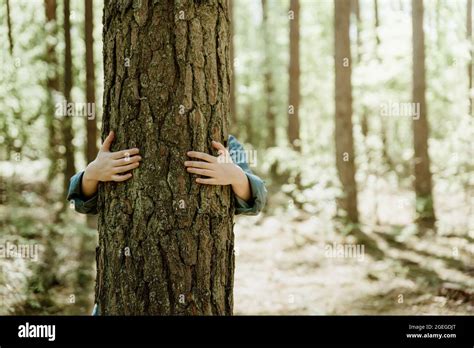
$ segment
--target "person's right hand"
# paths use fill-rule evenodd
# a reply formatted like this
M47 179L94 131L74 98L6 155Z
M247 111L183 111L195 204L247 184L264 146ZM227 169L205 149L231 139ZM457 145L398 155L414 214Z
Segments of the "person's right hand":
M88 165L84 173L83 180L100 181L105 182L110 181L121 182L131 178L132 173L122 174L138 167L142 158L138 155L139 149L135 148L113 152L109 151L114 138L114 133L112 130L105 140L99 151L95 160Z

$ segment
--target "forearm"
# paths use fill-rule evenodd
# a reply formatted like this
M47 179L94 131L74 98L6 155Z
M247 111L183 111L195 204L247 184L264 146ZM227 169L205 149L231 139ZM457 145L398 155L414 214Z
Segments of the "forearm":
M98 185L99 181L91 177L90 169L91 168L87 167L84 172L83 177L82 175L81 190L83 195L87 198L89 198L95 195L98 189Z
M246 174L245 173L241 168L236 165L236 174L232 184L231 184L234 194L239 198L245 201L249 201L252 196L252 194L250 184Z

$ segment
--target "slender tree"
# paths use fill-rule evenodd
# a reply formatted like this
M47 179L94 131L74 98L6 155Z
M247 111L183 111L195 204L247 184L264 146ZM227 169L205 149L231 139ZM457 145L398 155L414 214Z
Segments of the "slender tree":
M91 105L94 111L94 116L96 111L95 106L96 99L95 98L95 71L94 54L93 23L93 4L92 0L85 0L85 47L86 69L86 100L89 105ZM97 154L97 126L95 117L93 118L85 117L87 138L86 147L86 160L88 163L94 160Z
M95 102L96 104L95 89L95 74L93 30L94 26L93 13L93 4L92 0L85 0L85 15L84 28L85 34L86 86L86 101L89 105L88 110L93 110L94 117L85 117L86 135L87 140L85 146L86 163L89 163L94 160L97 154L97 134L96 111ZM96 217L88 215L87 220L88 226L92 228L96 228Z
M7 21L8 35L9 49L10 55L13 55L13 43L12 28L11 17L10 0L6 0L6 13Z
M376 54L378 59L380 59L378 51L378 47L380 46L381 42L379 31L380 25L379 8L378 4L378 0L373 0L374 2L374 19L375 17L374 24L375 28L376 48Z
M46 89L48 96L46 123L48 131L48 156L51 162L48 172L48 180L51 181L59 172L59 166L58 161L61 155L58 150L60 139L58 120L55 116L55 109L54 94L60 92L60 84L58 72L58 58L56 54L56 47L55 40L46 40L46 49L45 60L48 66L49 71L46 83ZM56 38L58 34L56 9L57 5L56 0L45 0L44 3L46 22L46 27L48 30L48 34Z
M357 187L355 179L355 158L353 138L352 111L352 98L351 67L352 61L351 57L350 36L350 21L351 5L349 1L343 0L334 0L335 6L335 25L334 29L335 33L335 133L336 155L336 164L338 173L344 192L344 196L339 200L340 208L346 212L348 220L354 223L358 223L357 191Z
M111 151L138 146L144 164L134 171L132 179L119 184L111 182L99 186L99 243L97 258L96 300L103 314L212 315L232 315L234 258L233 253L233 197L229 186L206 186L196 184L194 178L187 173L183 164L190 149L213 154L211 140L223 141L227 139L228 118L230 111L230 30L228 1L142 1L134 5L120 5L113 1L105 2L103 28L104 50L104 90L103 139L111 129L117 133Z
M300 56L299 47L300 35L299 31L300 23L300 7L299 0L291 0L290 3L289 17L290 21L290 32L289 37L290 47L289 70L289 96L288 119L288 138L290 145L296 150L301 151L300 132L299 107L300 105Z
M266 119L268 132L266 142L267 146L271 147L276 145L276 117L274 108L275 98L275 89L272 68L272 57L271 46L272 37L271 28L269 24L269 13L267 0L261 0L262 12L262 23L264 47L264 58L263 62L264 82L266 105Z
M65 46L64 51L65 55L64 64L64 97L67 106L71 101L72 77L72 56L71 49L70 16L70 0L64 0L64 5L63 9L64 21L63 27L64 33ZM66 114L61 121L63 140L65 151L64 181L63 183L64 193L66 196L69 184L69 180L75 173L74 146L72 142L73 138L72 120L73 119Z
M412 0L413 64L413 101L419 108L419 117L413 117L414 158L414 167L415 181L414 183L417 201L417 216L419 221L423 223L427 227L433 227L435 220L435 214L433 205L432 190L432 176L430 170L430 160L428 150L428 145L429 129L427 117L427 108L425 96L426 85L425 66L425 45L423 25L423 0Z

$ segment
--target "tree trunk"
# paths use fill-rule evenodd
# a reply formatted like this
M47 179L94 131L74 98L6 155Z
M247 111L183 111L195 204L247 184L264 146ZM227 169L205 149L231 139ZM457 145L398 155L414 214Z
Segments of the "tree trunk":
M9 52L12 57L13 54L13 40L11 18L10 4L9 0L6 0L6 12L7 24L8 34L9 48Z
M412 0L413 60L413 102L419 106L419 119L413 118L414 150L414 165L415 181L414 183L417 201L416 208L417 206L418 219L428 227L432 227L434 223L435 219L432 196L432 178L430 170L430 160L428 152L428 132L427 109L425 97L426 82L425 71L425 53L423 23L423 0Z
M194 176L187 174L184 165L187 151L194 150L215 154L211 146L211 140L227 141L228 117L230 109L230 30L228 1L155 1L143 0L132 7L131 2L109 1L104 4L104 108L102 138L111 130L116 131L116 138L111 151L138 147L143 158L142 165L133 172L133 178L123 183L105 183L99 187L99 246L97 252L96 300L103 314L145 315L232 315L233 299L234 245L233 226L234 198L229 186L207 186L195 184Z
M58 161L61 155L58 150L58 146L60 143L59 135L60 136L58 120L55 116L55 108L54 93L59 93L60 87L58 72L58 61L56 53L56 46L53 40L46 40L46 51L45 60L48 66L48 69L53 71L48 76L46 83L48 97L47 108L46 124L48 131L48 156L51 163L48 172L48 181L51 181L59 172L59 166ZM57 29L56 0L45 0L44 4L45 8L45 15L47 24L48 32L47 34L57 38Z
M232 134L238 135L239 131L237 110L236 99L237 98L235 89L236 87L236 79L234 63L235 58L234 41L235 30L234 25L234 9L233 11L234 4L234 0L229 0L230 22L230 31L231 35L230 44L231 68L232 69L231 82L231 86L230 88L231 92L230 101L231 119L230 123L231 123Z
M71 101L72 77L72 61L71 44L70 21L70 0L64 0L64 32L65 46L64 50L65 54L64 69L64 96L67 106ZM76 172L75 166L73 138L72 118L66 114L61 121L62 129L63 141L65 148L65 154L64 179L63 183L64 195L67 195L69 184L69 180Z
M470 58L468 64L468 79L469 103L468 114L472 116L474 111L472 110L473 106L472 94L473 82L472 74L473 66L472 59L473 61L472 48L472 0L467 0L467 16L466 20L467 36L469 47Z
M93 5L92 0L85 0L85 33L86 79L86 100L89 105L92 105L94 112L94 117L95 115L95 75L94 52L93 47L94 43L93 34ZM86 161L89 163L94 160L97 154L97 126L95 117L93 119L85 118L87 135L86 150Z
M264 47L264 58L263 63L264 81L264 85L266 104L267 135L266 144L268 148L276 145L276 127L274 107L275 99L275 90L272 69L271 34L271 29L268 22L268 5L267 0L261 0L262 12L262 23Z
M290 47L289 70L289 98L288 121L288 137L290 145L296 150L301 151L299 115L300 93L300 78L299 45L299 31L300 9L299 0L291 0L290 5L290 16L292 11L294 17L290 17L290 32L289 37Z
M344 197L339 200L340 208L346 212L348 220L354 223L358 223L357 192L357 187L355 179L355 159L352 128L352 95L351 72L350 27L350 2L345 0L335 0L335 132L336 154L336 164L338 173L344 192Z
M96 100L95 95L95 73L94 52L93 48L94 44L93 33L94 24L93 13L93 4L92 0L85 0L85 26L84 28L85 32L86 82L86 102L94 112L94 117L85 117L86 129L86 144L85 148L86 162L89 163L93 161L97 154L97 135L96 112L95 104ZM95 216L89 215L87 217L87 223L89 227L96 228L97 220Z

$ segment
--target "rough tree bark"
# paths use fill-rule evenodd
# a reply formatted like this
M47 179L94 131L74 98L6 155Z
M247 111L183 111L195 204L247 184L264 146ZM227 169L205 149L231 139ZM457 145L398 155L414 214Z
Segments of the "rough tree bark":
M346 212L348 220L354 223L358 223L357 191L357 187L355 179L355 157L353 140L352 111L352 99L351 66L352 62L350 44L350 24L351 2L344 0L335 0L335 133L336 155L336 164L338 173L344 192L344 196L339 201L340 207Z
M64 96L66 103L71 103L72 75L72 61L71 44L70 21L70 0L64 0L63 14L64 16L64 24L63 24L65 44L64 52L65 56L64 65ZM75 166L73 138L72 119L70 116L65 115L61 121L63 141L65 148L65 155L64 153L65 160L63 185L64 195L67 195L70 179L76 172Z
M237 136L239 132L238 126L237 121L238 123L237 106L236 99L237 97L235 89L236 83L235 71L234 62L235 58L234 41L235 30L234 25L234 0L228 0L229 4L230 20L230 36L231 34L230 45L231 66L232 72L231 85L230 89L231 89L230 105L231 115L230 119L232 134Z
M187 159L186 152L192 149L212 154L211 139L223 142L227 139L228 116L230 109L230 48L229 9L227 0L201 1L160 1L142 0L138 2L124 1L109 1L105 3L103 25L105 83L104 90L104 109L102 138L111 130L116 131L116 138L111 150L138 147L143 158L141 166L133 172L134 177L125 183L107 183L99 187L99 244L97 252L97 266L96 299L103 314L146 315L232 315L233 299L234 244L233 225L234 200L229 186L199 186L186 171L183 162Z
M268 21L268 5L267 0L261 0L262 14L262 23L264 47L264 58L263 62L264 82L264 87L265 93L267 133L266 144L269 148L276 145L276 130L274 106L275 89L272 70L271 47L271 30Z
M435 220L435 216L432 195L432 176L430 170L430 160L428 150L429 127L427 117L427 108L425 96L426 85L425 66L425 49L423 23L423 0L412 0L413 66L413 89L412 93L413 97L413 102L419 104L419 119L413 118L414 159L415 189L417 202L416 206L418 221L423 222L426 227L433 227Z
M290 32L289 37L290 47L289 70L289 101L288 124L288 139L290 144L295 150L299 151L301 150L300 137L299 107L300 101L300 58L299 47L300 7L299 0L291 0L290 5L290 11L293 11L293 17L290 17Z

